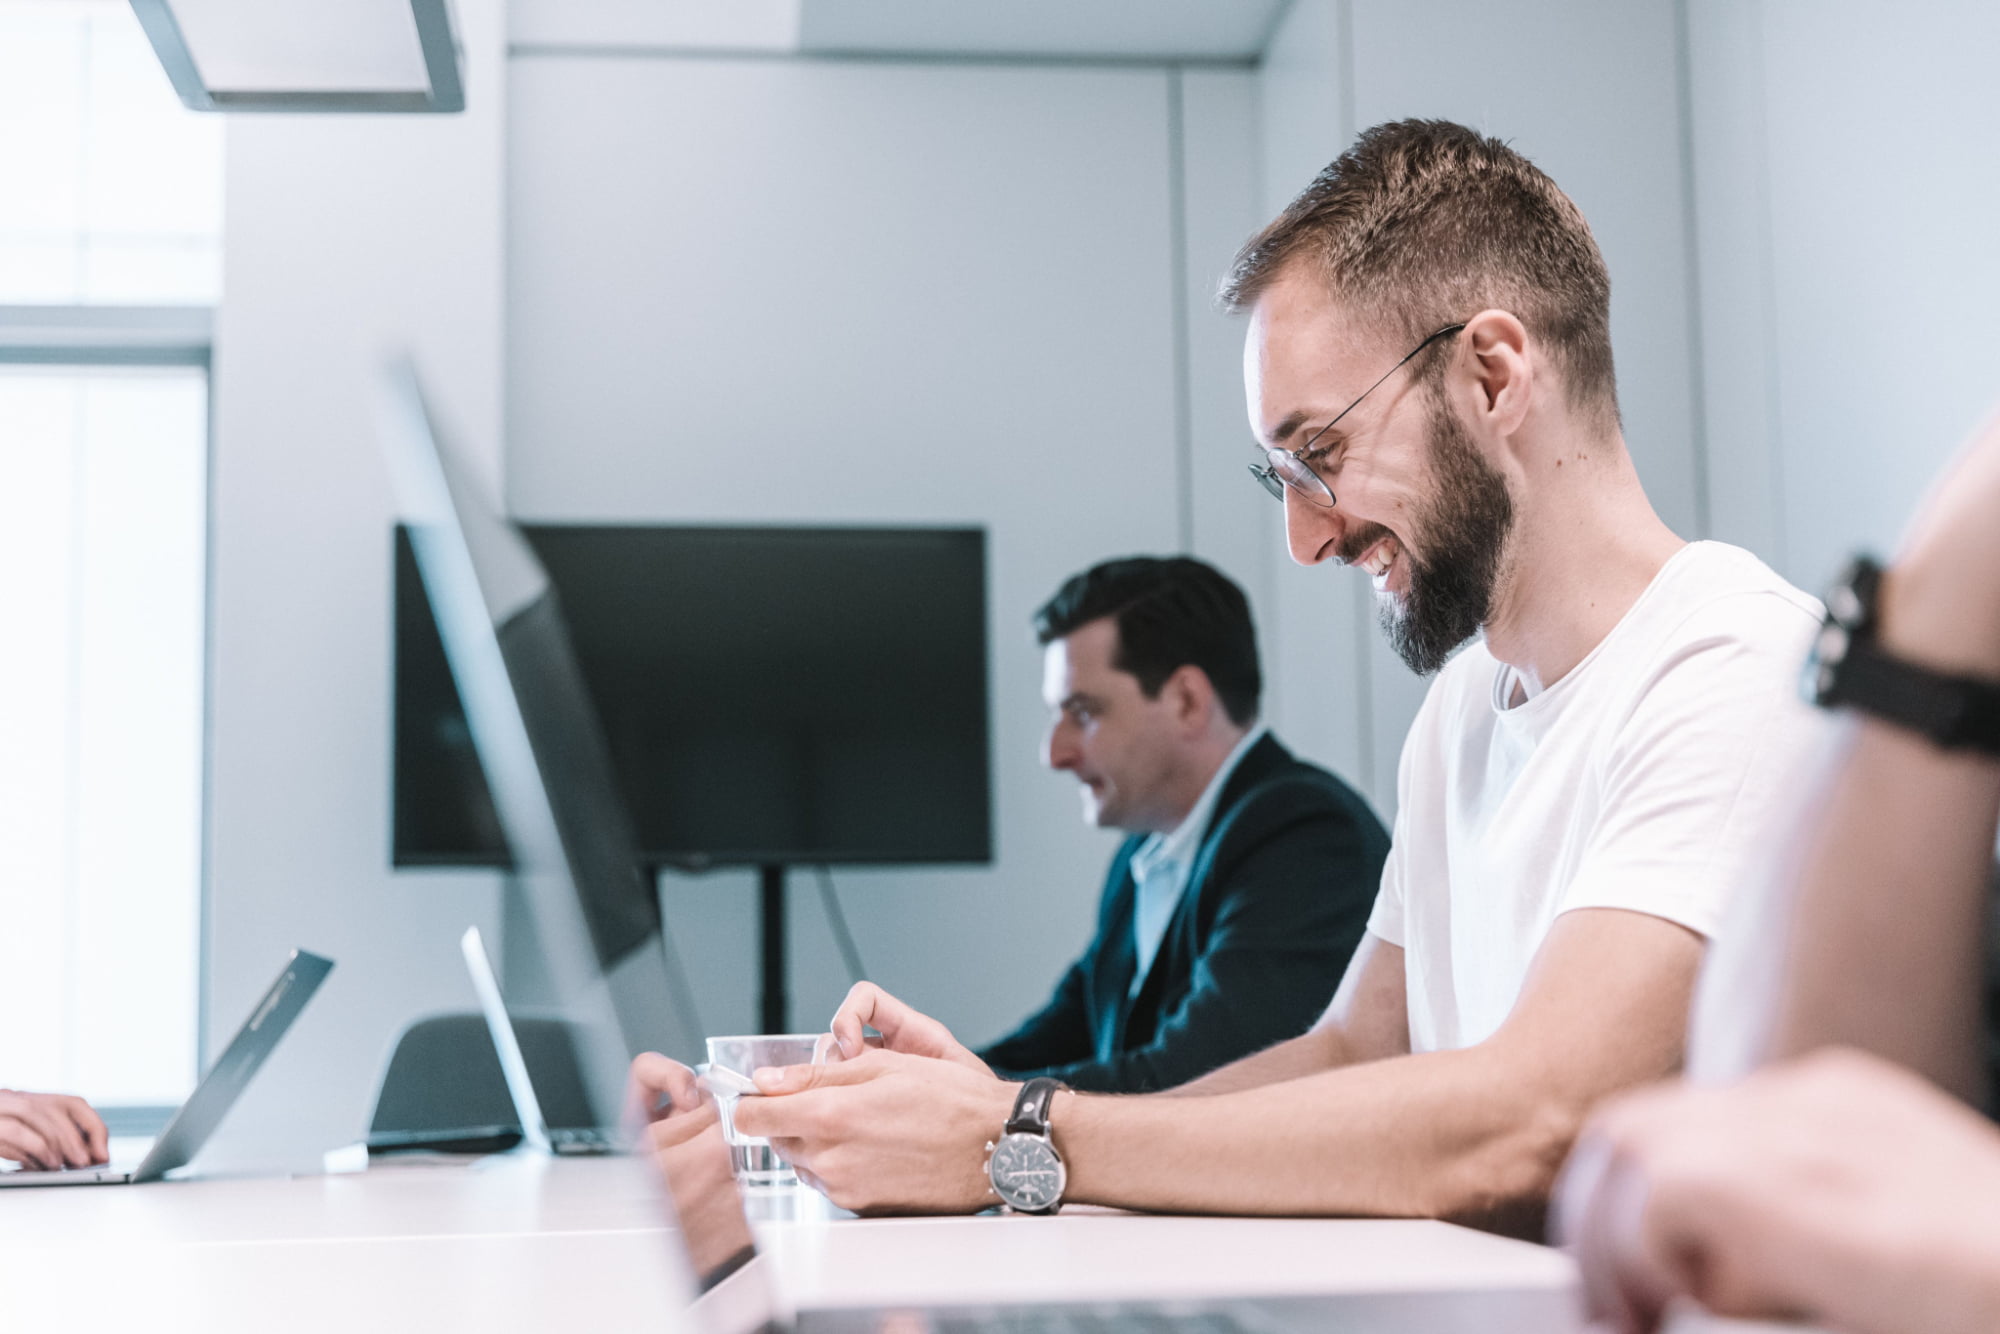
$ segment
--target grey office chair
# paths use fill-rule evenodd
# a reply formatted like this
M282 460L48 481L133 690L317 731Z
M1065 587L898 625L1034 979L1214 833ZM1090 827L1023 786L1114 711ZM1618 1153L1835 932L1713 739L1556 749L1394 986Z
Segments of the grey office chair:
M512 1147L522 1139L522 1129L483 1015L475 1012L434 1015L415 1021L400 1035L381 1080L366 1140L372 1153L422 1149L444 1152L492 1152ZM515 1017L513 1025L537 1099L551 1131L596 1126L568 1024L555 1018Z

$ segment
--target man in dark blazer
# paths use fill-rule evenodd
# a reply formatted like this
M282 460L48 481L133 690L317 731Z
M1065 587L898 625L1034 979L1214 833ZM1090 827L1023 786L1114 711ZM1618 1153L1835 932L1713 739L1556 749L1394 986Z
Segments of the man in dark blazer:
M1045 695L1053 713L1045 759L1080 780L1086 820L1129 831L1106 875L1095 936L1040 1011L978 1055L1006 1078L1048 1073L1081 1090L1137 1092L1178 1086L1252 1052L1303 1033L1325 1009L1366 927L1390 837L1361 796L1332 774L1294 758L1257 720L1261 677L1248 601L1233 581L1199 560L1183 557L1110 560L1070 579L1035 616L1045 655Z

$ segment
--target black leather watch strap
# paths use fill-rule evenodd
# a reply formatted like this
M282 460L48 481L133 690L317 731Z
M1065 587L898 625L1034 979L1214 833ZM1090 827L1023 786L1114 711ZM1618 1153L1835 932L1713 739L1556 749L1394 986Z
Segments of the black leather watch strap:
M1947 674L1910 663L1882 649L1877 638L1882 569L1870 557L1857 556L1827 599L1828 617L1816 644L1806 685L1810 699L1822 707L1855 708L1916 732L1946 749L1968 748L2000 756L2000 683Z
M1049 1131L1050 1110L1054 1094L1067 1086L1051 1077L1037 1077L1026 1082L1018 1095L1011 1114L1003 1129L1005 1133L1029 1133L1046 1135Z
M1887 654L1871 641L1853 644L1841 665L1829 703L1850 705L1923 734L1944 749L1971 748L2000 756L2000 686L1965 678L1951 677L1917 668Z

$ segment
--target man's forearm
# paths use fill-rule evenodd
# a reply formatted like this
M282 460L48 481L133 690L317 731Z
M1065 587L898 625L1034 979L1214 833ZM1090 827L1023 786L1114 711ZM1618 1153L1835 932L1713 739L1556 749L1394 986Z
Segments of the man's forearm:
M1186 1084L1164 1092L1163 1097L1206 1096L1237 1092L1300 1078L1353 1063L1354 1058L1342 1031L1331 1025L1279 1043L1228 1064Z
M1973 753L1947 752L1892 724L1864 717L1837 769L1815 832L1803 846L1783 992L1778 999L1768 1056L1779 1057L1831 1042L1852 1044L1909 1066L1964 1096L1978 1092L1979 985L1984 961L1986 894L2000 802L2000 761ZM1991 424L1921 510L1904 550L1882 579L1876 632L1884 650L1908 662L1953 675L2000 681L2000 529L1991 518L2000 490L2000 423Z
M1540 1207L1588 1102L1571 1091L1542 1089L1500 1051L1477 1049L1391 1058L1244 1091L1194 1098L1060 1096L1052 1118L1056 1142L1068 1166L1070 1199L1152 1211L1254 1214L1354 1214L1459 1218L1479 1222L1503 1221L1513 1209Z
M1775 1060L1833 1043L1856 1046L1906 1065L1968 1098L1978 1093L1979 1006L1986 939L1986 894L2000 800L2000 762L1964 753L1947 753L1899 727L1864 720L1833 782L1816 837L1801 867L1787 973L1766 1058Z

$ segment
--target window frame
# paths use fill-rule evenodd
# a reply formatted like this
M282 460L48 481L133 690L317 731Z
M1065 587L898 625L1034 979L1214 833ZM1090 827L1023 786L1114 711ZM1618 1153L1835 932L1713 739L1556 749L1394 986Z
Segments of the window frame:
M0 366L72 367L82 369L113 367L198 367L203 375L207 401L204 446L204 539L203 555L200 804L196 966L196 1078L208 1068L208 991L212 850L211 824L214 679L214 511L215 407L213 365L214 307L205 305L112 306L111 305L0 305ZM154 1136L161 1132L178 1107L151 1105L97 1106L113 1136Z

